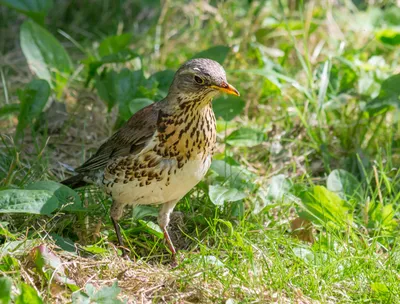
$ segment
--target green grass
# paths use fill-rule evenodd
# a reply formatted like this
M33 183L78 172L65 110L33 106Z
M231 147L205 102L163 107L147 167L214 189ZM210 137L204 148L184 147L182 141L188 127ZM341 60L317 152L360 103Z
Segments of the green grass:
M5 6L0 6L0 129L0 211L0 254L0 303L8 303L6 284L12 284L12 301L18 303L63 302L84 303L84 297L100 304L102 295L117 304L118 300L157 303L400 303L400 249L399 244L400 188L399 77L400 55L399 40L400 9L389 1L341 1L324 5L311 1L293 6L294 1L229 1L162 1L104 1L100 4L72 1L57 1L44 20L45 27L62 44L73 64L71 71L62 63L49 60L52 108L39 108L41 115L25 105L46 103L46 94L28 92L27 84L38 76L30 71L18 38L25 16ZM79 192L84 210L54 207L50 214L11 211L4 201L7 193L30 194L38 181L59 181L71 174L69 168L79 166L131 113L130 105L136 106L134 98L158 100L165 94L165 78L149 77L157 72L177 69L181 63L198 53L218 45L229 47L229 52L224 60L224 48L207 52L211 56L222 56L229 80L241 93L243 105L236 99L225 100L238 115L218 121L218 145L212 168L204 180L178 204L170 227L171 235L179 250L178 267L171 269L169 254L156 223L156 209L147 206L127 211L120 224L133 262L121 259L109 213L111 200L95 186ZM132 38L121 50L135 59L104 63L102 43L106 37L131 32ZM236 191L247 198L218 204L213 193L222 189ZM120 83L138 75L131 71L142 71L144 75L140 84L133 82L126 92L119 95ZM61 188L58 193L69 204L76 193ZM30 300L21 300L20 293L32 295ZM115 37L111 47L124 42ZM226 111L216 109L217 115L226 115ZM59 276L72 280L68 285Z

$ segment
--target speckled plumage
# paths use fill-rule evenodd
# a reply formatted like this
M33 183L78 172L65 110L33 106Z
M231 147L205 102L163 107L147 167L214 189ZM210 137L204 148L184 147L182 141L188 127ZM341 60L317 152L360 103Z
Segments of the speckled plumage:
M216 131L215 118L211 104L212 98L220 91L238 95L238 91L227 83L224 69L217 62L207 59L195 59L185 63L177 72L166 98L143 109L131 117L129 121L106 142L99 149L96 153L80 167L75 170L79 174L63 182L71 186L80 186L83 182L96 184L104 188L113 200L111 215L120 243L122 243L116 222L122 215L125 206L129 205L152 204L162 204L158 220L159 224L164 231L165 237L172 252L176 253L170 240L166 228L169 221L169 216L178 201L203 178L210 166L216 140Z

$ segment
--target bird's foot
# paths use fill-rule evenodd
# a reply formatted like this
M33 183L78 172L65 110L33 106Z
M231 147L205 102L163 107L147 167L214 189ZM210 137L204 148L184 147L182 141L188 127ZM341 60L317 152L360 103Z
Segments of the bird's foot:
M179 266L180 262L182 262L184 258L184 255L179 253L178 251L177 253L173 254L172 253L170 265L172 269L173 269Z
M171 261L170 264L171 268L173 269L178 267L178 263L175 256L173 256Z
M129 254L129 250L128 250L124 247L119 247L122 252L121 257L122 258L127 261L134 261L130 258Z

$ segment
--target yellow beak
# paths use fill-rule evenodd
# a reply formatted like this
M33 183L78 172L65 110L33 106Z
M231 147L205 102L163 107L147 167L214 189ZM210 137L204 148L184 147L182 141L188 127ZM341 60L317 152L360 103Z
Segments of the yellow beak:
M239 96L240 96L240 94L238 90L231 85L227 83L223 82L220 86L212 85L211 87L225 93L234 95Z

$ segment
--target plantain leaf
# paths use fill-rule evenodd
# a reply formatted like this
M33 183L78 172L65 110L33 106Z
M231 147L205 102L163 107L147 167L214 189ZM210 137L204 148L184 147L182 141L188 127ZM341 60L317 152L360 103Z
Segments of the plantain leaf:
M299 193L299 198L301 199L303 207L299 212L299 216L310 221L327 227L328 226L335 229L339 229L343 230L347 227L348 223L352 221L352 216L349 212L344 200L343 200L336 194L330 191L326 188L322 186L314 186L312 191L306 190Z
M0 213L19 213L42 214L47 215L51 213L58 208L59 203L53 192L48 191L44 190L29 190L12 189L0 191Z
M57 39L49 32L47 30L31 20L27 20L21 25L20 39L21 47L30 68L38 77L47 80L57 94L57 96L61 96L63 90L73 69L73 65L67 52Z
M72 294L72 304L87 304L91 303L114 304L120 304L125 303L118 299L118 296L121 290L118 286L117 281L114 281L113 286L107 286L101 287L98 291L92 284L87 284L84 291L77 291Z
M384 205L379 202L374 202L369 206L368 215L368 228L378 231L380 235L385 236L392 236L398 225L396 220L394 217L395 213L393 209L393 204Z
M88 76L86 80L85 86L87 86L92 79L92 78L96 76L98 68L105 64L118 63L124 63L132 60L140 56L135 52L126 48L115 53L112 53L103 57L102 56L100 60L95 59L94 57L90 57L84 60L83 63L85 63L88 67Z
M234 131L226 138L226 142L230 145L240 147L252 147L260 144L266 139L266 135L262 132L249 128L241 128L239 129Z
M210 199L214 204L218 206L222 206L225 202L233 202L238 201L248 196L244 193L235 188L228 188L223 186L217 185L210 185L209 188L209 195Z
M123 120L128 120L131 116L130 102L134 99L142 96L138 96L139 88L144 81L143 71L141 70L131 71L127 69L124 69L119 72L112 71L107 73L103 78L97 77L96 82L96 87L100 96L107 104L110 111L113 106L117 104L119 108L119 113Z
M107 37L100 43L99 48L99 55L102 57L117 53L127 48L129 45L132 39L132 34L130 33L126 33L121 35L109 36Z
M159 238L163 238L163 232L159 226L151 221L147 221L139 219L138 222L141 226L142 229L148 233L152 234L158 237Z
M50 95L50 89L49 85L45 80L39 79L35 79L30 82L25 88L24 90L20 90L18 93L19 98L21 103L20 108L20 112L18 118L18 124L16 132L16 138L19 139L23 136L23 131L28 124L32 123L34 119L38 118L45 106L47 102Z
M235 188L240 189L254 185L252 181L256 175L249 171L245 167L229 163L225 161L221 160L213 160L210 169L216 173L223 181L223 182L227 182Z
M381 89L378 97L369 102L366 107L367 111L372 115L376 115L387 111L393 108L400 109L400 74L396 74L384 80L381 86Z
M226 96L224 97L220 97L213 101L213 109L217 118L221 118L225 120L226 121L230 121L242 112L245 106L245 102L243 99L236 97L230 96Z
M75 191L64 185L53 181L39 181L25 187L25 189L30 190L45 190L51 192L57 199L59 203L58 208L67 211L85 211L86 209L82 207L82 202L79 196Z
M345 170L340 169L336 169L331 172L328 177L327 182L327 189L337 194L342 198L348 200L355 197L358 199L362 198L363 194L363 190L360 183L355 176Z

